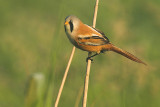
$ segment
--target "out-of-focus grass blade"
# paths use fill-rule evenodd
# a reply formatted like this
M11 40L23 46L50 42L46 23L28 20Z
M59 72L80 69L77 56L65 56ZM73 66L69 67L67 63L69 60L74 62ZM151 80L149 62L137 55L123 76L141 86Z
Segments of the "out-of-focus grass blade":
M25 106L28 107L43 107L44 90L45 77L44 74L40 73L36 73L32 75L31 76L28 81L28 84L26 88L26 93Z
M46 98L44 106L47 107L51 107L54 101L53 98L53 93L54 89L53 91L54 85L54 73L56 72L54 72L57 59L57 53L56 53L58 49L58 41L60 36L59 35L61 29L60 28L62 24L63 8L63 3L60 3L59 8L59 12L58 9L56 10L58 11L57 14L56 28L53 36L54 36L53 40L53 44L51 54L51 62L50 60L51 64L51 68L49 70L48 75L47 73L48 77L47 75L48 81L46 87L47 87L45 91L46 91L46 93L45 96L46 94L45 100ZM63 0L60 1L63 2Z

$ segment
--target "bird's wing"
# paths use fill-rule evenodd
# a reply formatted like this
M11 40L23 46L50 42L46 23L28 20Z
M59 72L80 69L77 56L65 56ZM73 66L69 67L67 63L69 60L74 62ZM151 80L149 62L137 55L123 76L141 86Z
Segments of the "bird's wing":
M85 35L81 36L78 36L78 43L81 44L88 45L97 46L104 45L110 42L109 41L109 40L102 36L96 35L97 34L94 34L90 35L86 36L88 35L83 36Z
M98 29L91 26L90 27L92 28L96 31L102 35L102 38L103 36L106 40L107 41L109 42L109 39L105 36L104 32L103 32Z
M85 33L81 35L78 35L77 38L77 42L80 44L88 45L97 46L104 45L108 43L109 43L109 39L106 37L104 33L97 29L87 25L86 26L90 28L90 31L85 31L84 29Z

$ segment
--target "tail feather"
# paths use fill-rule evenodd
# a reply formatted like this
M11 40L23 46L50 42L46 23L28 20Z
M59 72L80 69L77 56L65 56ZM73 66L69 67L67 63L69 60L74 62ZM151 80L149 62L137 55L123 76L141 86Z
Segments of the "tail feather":
M106 48L106 50L114 51L115 52L122 55L131 60L136 62L141 63L145 65L148 65L142 61L135 56L128 52L121 49L117 47L112 44L107 44L111 46L108 46L106 45L107 50ZM109 49L107 48L109 47Z

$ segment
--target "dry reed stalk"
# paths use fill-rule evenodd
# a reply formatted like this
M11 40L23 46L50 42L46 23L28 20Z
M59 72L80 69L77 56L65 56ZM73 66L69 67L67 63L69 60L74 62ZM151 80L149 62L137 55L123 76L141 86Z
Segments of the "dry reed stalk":
M88 91L89 77L91 64L91 60L89 59L87 63L87 68L85 80L84 89L83 102L83 107L86 107L87 103L87 95ZM97 15L98 10L98 6L99 0L96 0L95 9L93 19L93 26L95 29ZM90 57L91 53L88 53L88 57Z
M58 106L59 100L64 86L64 84L66 80L67 75L72 61L75 50L75 46L74 46L71 53L70 58L68 62L68 64L65 71L62 81L61 86L60 86L58 94L56 99L55 106L56 107Z

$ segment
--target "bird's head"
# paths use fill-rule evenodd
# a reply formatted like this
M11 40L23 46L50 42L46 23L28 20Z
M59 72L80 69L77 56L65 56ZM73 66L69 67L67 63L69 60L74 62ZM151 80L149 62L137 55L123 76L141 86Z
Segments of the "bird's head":
M65 23L64 24L65 30L66 32L71 34L72 33L77 30L81 21L75 16L71 15L69 17L68 15L65 19Z

